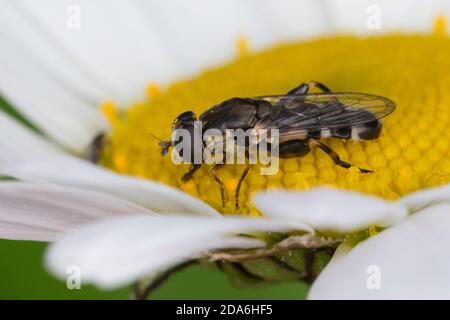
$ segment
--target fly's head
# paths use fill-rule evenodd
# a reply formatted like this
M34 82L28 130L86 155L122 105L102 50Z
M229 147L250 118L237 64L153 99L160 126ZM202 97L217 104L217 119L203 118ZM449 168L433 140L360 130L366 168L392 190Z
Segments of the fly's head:
M161 155L165 156L168 152L170 147L175 147L181 143L188 144L191 150L191 153L184 152L184 149L176 150L185 162L192 162L192 158L194 151L195 140L199 138L201 139L201 133L195 124L198 120L195 114L191 111L186 111L177 116L173 122L171 129L171 137L170 141L160 141L159 144L161 148Z

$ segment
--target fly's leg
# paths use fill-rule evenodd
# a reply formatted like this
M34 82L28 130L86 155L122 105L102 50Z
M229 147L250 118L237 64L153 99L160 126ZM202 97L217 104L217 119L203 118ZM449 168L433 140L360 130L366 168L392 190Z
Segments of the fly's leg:
M139 281L135 283L133 289L131 299L138 300L147 300L151 298L150 295L157 289L161 286L174 274L179 271L191 266L197 262L197 260L189 260L172 267L163 272L150 281L150 283L143 286L144 280L140 283Z
M310 146L316 146L329 155L334 162L335 164L347 169L353 166L353 165L345 161L341 160L340 156L332 149L319 141L312 139L309 141ZM359 169L361 173L369 173L374 171L366 169L360 168Z
M223 164L217 164L210 170L210 174L220 186L221 198L222 207L225 207L225 190L223 181L219 178L216 174L217 171L225 165Z
M308 93L310 89L314 88L318 88L324 92L331 92L331 90L325 85L319 82L313 81L309 81L311 82L299 84L301 85L292 89L286 94L289 95L303 95Z
M235 209L238 210L239 208L239 197L241 186L243 181L247 175L250 168L250 165L247 165L242 174L239 180L237 187L235 191Z
M201 167L201 164L193 164L189 170L189 171L184 174L181 179L183 181L181 182L186 182L190 180L195 172L196 171Z

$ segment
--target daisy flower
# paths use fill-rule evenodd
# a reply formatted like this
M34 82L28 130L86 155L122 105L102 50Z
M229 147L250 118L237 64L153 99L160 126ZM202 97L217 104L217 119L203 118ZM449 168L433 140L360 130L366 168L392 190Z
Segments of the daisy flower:
M135 294L142 297L172 271L193 261L215 265L240 286L300 279L313 283L308 298L450 298L450 263L445 253L449 230L450 174L449 149L450 93L448 89L450 69L450 40L446 34L445 9L436 1L423 8L415 1L399 2L398 8L384 0L377 5L353 1L343 8L332 2L312 1L265 1L256 6L249 3L197 1L196 6L180 1L178 9L161 1L127 4L98 1L61 2L5 1L1 15L0 89L4 97L33 125L31 129L0 113L0 174L20 181L3 181L0 185L0 237L10 239L52 241L46 256L46 266L55 276L66 278L68 266L80 266L82 280L107 289L138 281ZM301 82L314 79L327 84L334 91L370 92L396 100L397 111L385 120L381 138L373 141L326 141L341 157L360 167L375 171L370 174L339 168L318 149L301 158L281 160L279 173L271 176L259 176L259 166L253 166L242 188L239 211L230 200L222 207L218 186L206 170L199 170L188 183L180 180L188 165L176 165L159 154L157 142L150 136L169 137L172 120L183 111L192 110L198 114L218 102L234 96L255 96L284 93ZM243 167L238 165L225 167L219 173L228 194L233 194Z

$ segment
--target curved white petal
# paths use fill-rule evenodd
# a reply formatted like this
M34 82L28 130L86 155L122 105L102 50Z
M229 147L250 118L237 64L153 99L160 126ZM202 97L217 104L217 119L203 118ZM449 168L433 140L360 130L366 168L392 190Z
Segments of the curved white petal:
M450 241L450 204L439 204L423 210L413 215L404 222L362 242L347 254L325 268L311 288L309 295L309 299L450 299L450 258L448 245Z
M334 253L332 259L328 264L327 267L335 263L346 256L353 248L353 245L352 245L347 242L343 242L339 244Z
M38 156L47 156L53 154L57 154L61 151L55 146L50 143L33 131L20 124L8 115L0 111L0 163L5 162L13 163L16 161Z
M16 40L5 34L6 30L0 30L0 38L2 42L2 50L0 50L0 89L5 98L53 140L75 152L82 153L92 141L95 136L106 127L106 123L98 111L93 108L85 101L54 79L37 64L16 44Z
M421 0L399 0L395 1L387 0L359 0L333 1L327 0L326 4L333 16L335 23L335 31L339 33L368 34L387 33L392 32L429 33L432 29L435 18L442 15L450 16L450 5L446 2L438 0L429 0L425 6Z
M410 210L410 212L415 212L420 210L426 207L437 203L441 203L445 202L450 203L450 184L445 184L447 185L427 189L421 190L408 195L401 198L398 202L402 204Z
M11 2L4 0L5 4L2 22L3 28L14 39L21 39L19 45L23 53L29 53L41 67L41 71L51 74L51 78L60 82L93 101L112 98L125 105L143 97L146 85L150 82L167 84L181 78L197 74L206 68L222 63L236 56L235 44L240 37L247 38L252 49L261 49L296 37L310 37L330 32L330 17L322 1L310 0L297 1L291 0L280 3L270 0L256 4L237 0L210 1L206 0L142 1L113 2L105 0L80 0L75 3L69 0L54 1L48 0L35 1L23 0ZM67 23L79 12L80 29L67 27ZM70 9L75 6L76 12Z
M82 282L90 282L104 288L110 288L122 285L159 270L171 264L175 264L205 250L221 248L259 246L263 243L244 237L237 237L238 233L262 231L282 231L293 230L310 231L310 229L302 224L290 221L272 220L257 218L240 218L226 217L222 219L210 217L172 216L162 217L153 217L133 216L135 217L117 218L92 224L64 237L50 247L46 259L46 263L49 269L58 276L62 278L66 277L67 266L74 265L80 266L82 277Z
M256 3L237 0L216 1L202 0L195 0L187 2L182 0L142 2L143 10L148 17L151 25L161 36L166 46L173 52L187 75L195 74L204 69L224 62L236 56L235 48L237 40L241 37L247 38L251 49L257 50L271 46L293 38L317 36L331 30L328 27L328 20L321 9L320 1L302 0L277 2L270 0Z
M152 181L118 174L83 160L69 156L58 156L58 157L35 159L27 159L22 161L0 165L0 172L25 181L42 182L50 182L62 185L79 187L104 192L127 200L160 213L183 213L190 214L219 216L218 212L204 202L193 197L184 192L168 186Z
M112 96L102 98L114 99L120 103L128 104L141 98L144 94L145 86L150 82L161 82L166 83L176 77L178 68L182 66L183 61L177 66L172 58L173 54L164 46L162 36L151 25L151 18L143 9L143 2L127 1L128 2L99 0L95 1L81 0L75 2L66 0L56 2L49 0L45 0L38 4L34 1L21 0L20 6L16 5L22 14L22 18L32 20L35 26L44 34L58 45L56 50L64 49L63 54L69 55L85 72L89 72L99 78ZM79 13L80 28L67 27L67 23ZM72 7L78 8L74 12Z
M356 231L366 228L371 225L384 226L390 226L402 220L407 216L407 212L405 208L398 204L377 198L354 192L327 188L317 188L307 191L272 191L259 193L253 197L254 204L267 216L273 218L288 218L303 222L320 231L330 231L344 233Z
M181 1L141 1L133 0L122 2L80 0L75 3L69 0L54 1L50 0L24 0L14 1L2 0L1 26L4 31L2 38L15 40L18 54L3 56L5 62L4 69L13 71L17 79L27 85L27 80L21 70L30 68L33 79L39 79L39 88L56 96L42 98L38 91L25 90L34 100L36 105L50 101L65 102L59 98L67 98L65 104L73 104L81 97L80 104L85 105L85 99L94 104L102 100L112 98L125 105L143 97L145 86L150 82L166 84L180 78L197 74L204 69L224 62L235 56L235 42L240 36L247 37L252 49L261 49L290 39L309 38L334 33L370 33L400 31L429 31L435 16L449 14L450 6L437 0L428 1L427 6L420 5L419 0L409 1L395 1L381 0L375 3L380 9L380 29L367 27L367 23L374 14L369 8L374 5L371 1L349 0L344 3L332 1L304 0L264 0L257 3L234 0L211 1L205 0ZM23 108L28 108L29 100L16 94L15 89L3 84L7 96ZM62 143L74 144L68 128L66 133L68 137L56 137ZM70 21L79 13L80 28L70 27ZM36 64L35 69L28 63L22 67L20 62L24 57ZM5 75L0 78L11 79ZM2 40L2 44L11 42Z
M79 61L76 56L48 31L31 16L29 10L24 9L22 0L16 1L0 0L2 8L0 12L0 28L6 31L6 35L11 39L16 39L16 45L20 47L20 52L31 59L42 68L38 69L62 84L61 85L65 88L78 95L85 100L97 105L108 97L112 97L114 90L108 87L105 83L108 79L101 79L88 68ZM61 10L60 15L62 16L66 15L66 10ZM9 56L10 61L14 61L15 56ZM28 77L24 74L19 76ZM2 39L2 43L7 39Z
M252 4L252 10L262 15L267 23L276 35L275 43L281 43L285 41L311 38L325 36L335 31L335 20L334 13L330 8L326 0L285 0L281 1L277 0L260 0L256 6Z
M9 239L46 241L54 240L59 234L91 221L116 215L143 214L154 215L157 214L127 201L97 192L51 185L41 185L18 182L0 182L0 238Z

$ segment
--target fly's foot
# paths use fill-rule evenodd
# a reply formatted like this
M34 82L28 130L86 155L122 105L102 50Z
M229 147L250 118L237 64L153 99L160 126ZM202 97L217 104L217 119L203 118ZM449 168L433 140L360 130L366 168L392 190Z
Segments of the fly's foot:
M193 164L189 170L190 171L186 172L181 178L181 181L185 183L186 182L187 182L191 179L193 175L201 166L201 164Z

